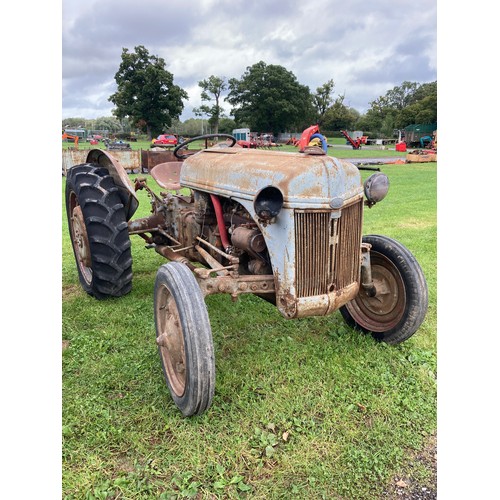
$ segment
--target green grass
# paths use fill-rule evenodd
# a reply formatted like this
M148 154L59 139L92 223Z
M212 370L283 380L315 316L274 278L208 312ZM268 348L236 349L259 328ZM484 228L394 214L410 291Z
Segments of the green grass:
M330 317L286 321L273 306L249 294L233 304L228 296L209 296L207 301L215 345L217 377L216 393L210 411L199 417L184 419L174 405L164 383L154 339L153 286L157 269L165 261L153 251L145 249L139 238L133 238L134 279L132 292L123 298L100 301L93 300L80 289L65 219L63 224L63 481L63 498L210 498L381 498L400 477L410 478L413 483L432 488L429 464L413 458L424 449L436 431L436 163L382 166L391 183L390 193L382 203L365 212L365 233L379 233L398 239L417 256L429 284L429 312L420 330L401 346L387 346L348 328L338 313ZM148 214L148 201L142 190L137 218Z

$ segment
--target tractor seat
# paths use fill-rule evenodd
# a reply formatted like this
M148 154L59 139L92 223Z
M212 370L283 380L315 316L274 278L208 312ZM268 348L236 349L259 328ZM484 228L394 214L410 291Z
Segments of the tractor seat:
M174 161L172 162L168 162L157 164L150 172L152 176L159 185L164 188L170 190L174 190L176 191L181 189L180 182L180 175L183 162Z

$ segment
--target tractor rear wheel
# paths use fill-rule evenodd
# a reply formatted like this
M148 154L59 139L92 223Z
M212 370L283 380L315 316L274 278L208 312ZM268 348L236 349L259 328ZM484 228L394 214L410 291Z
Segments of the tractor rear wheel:
M88 163L75 166L68 170L66 185L66 208L69 230L81 285L88 294L98 299L123 296L131 290L132 278L132 265L131 246L124 207L118 194L118 189L108 171L98 165Z
M173 400L184 416L201 415L210 407L214 393L215 383L215 362L213 342L208 314L201 289L192 273L186 265L176 262L170 262L160 267L157 274L154 293L154 312L156 331L156 340L165 379Z
M400 243L388 237L377 235L363 236L363 242L371 244L370 257L372 278L377 292L372 296L361 288L357 296L339 310L347 324L366 333L371 333L375 339L391 344L397 344L406 340L414 334L424 320L428 305L428 290L424 274L414 256Z

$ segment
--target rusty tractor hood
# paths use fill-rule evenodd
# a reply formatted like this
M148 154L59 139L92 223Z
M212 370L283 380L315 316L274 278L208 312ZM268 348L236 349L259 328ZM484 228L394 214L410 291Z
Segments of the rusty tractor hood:
M333 199L335 207L341 205L353 197L363 192L360 174L357 168L349 162L325 155L297 153L287 153L274 151L237 148L214 148L202 151L186 159L182 168L180 182L182 186L240 200L253 200L256 194L265 187L272 186L278 188L283 195L284 203L283 208L312 209L331 209Z

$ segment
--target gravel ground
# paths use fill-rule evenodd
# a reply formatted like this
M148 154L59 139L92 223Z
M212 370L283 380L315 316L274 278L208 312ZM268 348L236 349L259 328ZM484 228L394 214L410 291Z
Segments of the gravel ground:
M431 473L424 485L412 478L411 469L411 465L403 477L396 477L392 482L392 486L388 488L383 498L394 500L430 500L437 499L437 444L436 435L430 437L423 450L414 456L414 461L424 464Z

